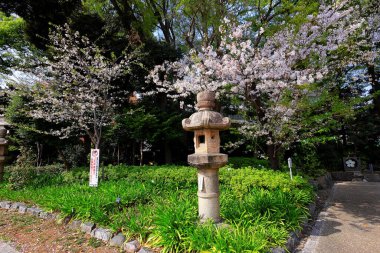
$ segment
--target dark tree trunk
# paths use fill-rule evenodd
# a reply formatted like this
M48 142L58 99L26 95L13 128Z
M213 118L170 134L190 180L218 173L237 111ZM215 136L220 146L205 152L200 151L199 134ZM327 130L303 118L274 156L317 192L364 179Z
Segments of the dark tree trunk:
M120 162L120 146L118 143L117 148L117 163L119 166Z
M172 162L172 155L171 146L170 146L168 141L165 141L164 147L165 151L165 163L167 164L171 164Z
M378 72L377 72L374 65L369 65L368 68L368 72L370 76L370 81L372 85L373 100L374 108L374 112L380 115L380 95L377 93L380 92L380 81L379 83L380 73Z
M136 146L135 142L133 142L132 151L132 165L135 165L135 151L136 147L134 146Z
M36 142L37 151L36 166L39 167L42 165L43 144L42 144L38 142Z
M270 145L267 145L267 156L268 154L271 169L275 170L279 170L280 166L279 165L279 159L276 145L272 144L268 144Z
M58 149L58 152L61 157L63 161L64 165L66 171L69 171L70 167L69 163L66 158L62 151L60 150L62 149Z
M143 164L143 141L141 141L140 144L140 164L138 165L142 166Z

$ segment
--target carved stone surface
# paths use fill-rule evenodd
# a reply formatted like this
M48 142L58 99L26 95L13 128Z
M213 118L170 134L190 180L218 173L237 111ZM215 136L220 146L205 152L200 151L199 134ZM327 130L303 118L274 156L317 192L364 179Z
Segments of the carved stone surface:
M228 129L231 123L229 118L223 116L219 113L211 110L215 107L215 93L210 91L202 91L197 96L197 106L199 111L193 114L188 118L182 121L183 128L188 131L194 131L194 143L195 153L188 156L188 163L198 169L198 209L201 222L211 219L216 223L220 222L219 185L218 172L219 168L225 165L228 160L228 155L220 153L220 140L219 131Z
M185 130L190 131L204 129L225 130L229 128L231 123L229 117L224 117L219 113L211 110L215 107L215 93L210 91L204 91L197 94L197 105L199 111L193 114L188 118L187 118L182 121L182 125Z
M192 166L196 167L200 169L208 169L219 168L227 164L228 160L228 156L225 154L218 153L216 154L193 154L188 156L188 163Z

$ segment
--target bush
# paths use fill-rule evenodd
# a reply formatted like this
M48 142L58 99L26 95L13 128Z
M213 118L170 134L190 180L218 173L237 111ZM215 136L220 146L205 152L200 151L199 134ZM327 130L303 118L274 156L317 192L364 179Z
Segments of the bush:
M237 168L251 167L258 168L269 168L269 162L266 160L259 159L252 157L229 157L229 159L228 166L229 166L236 169Z
M15 190L24 188L28 186L34 187L36 188L41 187L52 184L59 184L62 180L61 175L64 170L64 166L61 164L55 164L51 165L43 166L39 167L35 167L30 165L17 165L9 168L8 184L9 188Z
M326 170L321 168L321 165L320 160L317 153L317 149L315 145L311 143L300 143L297 148L295 155L294 153L293 161L296 169L304 174L305 174L312 177L318 177L323 175L326 174Z
M118 165L104 167L105 181L100 181L99 188L88 187L88 168L79 168L66 172L60 172L59 165L54 168L26 168L12 170L13 188L17 188L14 181L24 173L23 182L16 192L6 187L0 187L0 199L35 203L48 210L60 211L65 215L85 221L90 220L102 226L110 228L114 231L121 231L130 239L137 238L150 245L159 247L162 252L267 252L273 247L285 245L289 231L298 229L302 221L307 215L307 205L313 198L313 191L305 179L297 176L291 181L288 174L269 170L248 168L232 169L227 166L220 169L221 216L227 227L217 227L210 223L199 225L197 214L197 180L195 168L175 166L148 166L142 167Z
M243 197L253 189L256 188L261 188L269 190L281 190L285 192L289 192L293 190L305 188L307 189L311 187L302 177L298 176L294 176L292 181L287 173L277 171L260 169L255 169L251 167L247 167L242 169L236 170L230 180L230 186L236 196Z

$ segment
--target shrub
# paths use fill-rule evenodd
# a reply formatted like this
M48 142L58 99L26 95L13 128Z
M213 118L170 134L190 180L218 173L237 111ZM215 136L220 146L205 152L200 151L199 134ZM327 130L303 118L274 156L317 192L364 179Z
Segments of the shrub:
M251 167L258 168L269 168L269 162L266 160L259 159L252 157L229 157L229 160L228 165L231 167L236 169L237 168Z
M90 220L102 226L110 227L113 231L121 231L130 239L137 238L150 245L158 246L162 252L267 252L273 247L284 245L290 230L298 229L302 220L307 216L307 204L313 199L313 192L306 180L296 175L291 181L288 174L269 170L248 168L236 169L225 167L220 170L221 215L227 227L218 227L210 223L199 225L197 214L197 181L196 168L172 166L148 166L142 167L118 165L105 167L105 180L100 182L98 188L88 187L88 168L79 168L66 172L59 172L59 165L54 168L24 168L27 179L17 191L4 187L0 187L0 199L5 199L35 203L48 210L60 211L65 215L85 221ZM22 170L12 172L14 178L21 175Z
M14 190L21 189L30 186L37 188L51 184L57 184L61 182L61 174L64 170L64 166L61 164L54 164L52 165L43 166L39 167L35 167L30 165L17 165L9 168L8 186Z
M247 167L242 169L236 170L231 178L230 182L230 186L236 196L242 197L248 193L253 189L257 187L270 190L274 190L279 189L283 191L288 192L297 188L310 188L309 184L303 179L299 176L294 176L292 181L291 179L290 181L289 174L277 171L260 169L255 169L251 167Z

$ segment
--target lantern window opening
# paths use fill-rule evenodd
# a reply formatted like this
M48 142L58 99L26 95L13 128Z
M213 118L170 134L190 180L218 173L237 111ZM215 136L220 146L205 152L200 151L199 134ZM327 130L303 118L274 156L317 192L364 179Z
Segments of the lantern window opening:
M205 135L200 135L198 136L199 144L205 144Z

